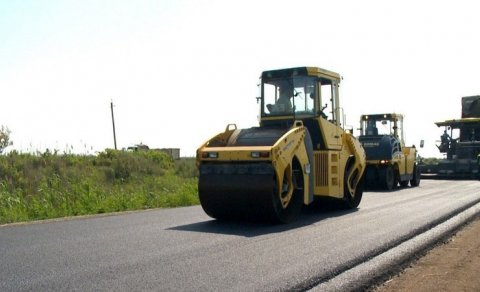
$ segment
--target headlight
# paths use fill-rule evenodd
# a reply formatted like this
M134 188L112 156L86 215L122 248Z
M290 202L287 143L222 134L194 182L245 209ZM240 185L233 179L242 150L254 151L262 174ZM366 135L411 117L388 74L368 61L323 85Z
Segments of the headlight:
M253 151L255 152L251 152L251 157L254 158L269 158L270 153L266 151Z
M218 152L203 152L202 154L202 158L214 158L214 159L218 158Z

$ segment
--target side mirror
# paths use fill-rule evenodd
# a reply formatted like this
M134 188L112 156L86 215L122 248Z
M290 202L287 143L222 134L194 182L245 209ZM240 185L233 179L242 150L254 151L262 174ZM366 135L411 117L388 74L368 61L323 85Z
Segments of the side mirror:
M420 140L420 148L423 148L424 146L424 140L422 140L424 139Z

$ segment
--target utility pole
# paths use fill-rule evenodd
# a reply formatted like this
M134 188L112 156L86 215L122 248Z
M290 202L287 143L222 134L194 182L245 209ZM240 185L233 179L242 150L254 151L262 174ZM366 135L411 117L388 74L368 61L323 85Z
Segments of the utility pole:
M113 107L113 101L111 101L111 113L112 119L113 131L114 145L116 151L117 149L116 137L115 126L114 116Z

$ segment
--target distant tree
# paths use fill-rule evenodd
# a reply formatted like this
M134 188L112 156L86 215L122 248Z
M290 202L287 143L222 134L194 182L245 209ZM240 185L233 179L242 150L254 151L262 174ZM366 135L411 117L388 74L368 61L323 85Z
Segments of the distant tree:
M7 147L13 144L12 140L11 142L10 139L10 134L11 132L8 127L2 125L0 129L0 154L2 154L6 147Z

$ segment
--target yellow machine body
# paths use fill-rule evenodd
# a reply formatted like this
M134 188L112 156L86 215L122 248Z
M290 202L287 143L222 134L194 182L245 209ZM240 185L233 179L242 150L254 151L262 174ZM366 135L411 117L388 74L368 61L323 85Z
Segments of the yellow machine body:
M259 128L239 129L233 124L227 125L225 131L216 135L197 149L197 165L199 169L199 191L200 201L206 213L215 218L264 218L277 222L285 223L294 220L302 206L312 203L316 197L330 197L342 200L346 208L356 208L360 202L363 190L363 174L366 164L364 151L358 140L341 127L338 87L341 77L336 73L315 67L301 67L262 72L261 83L261 95L259 99L261 116Z
M385 114L376 114L362 115L360 118L360 134L359 139L365 149L367 158L367 168L365 178L367 186L392 190L399 184L404 187L410 182L411 186L418 186L420 182L420 175L416 160L417 156L417 150L415 146L405 146L404 132L403 127L403 114L387 113Z

